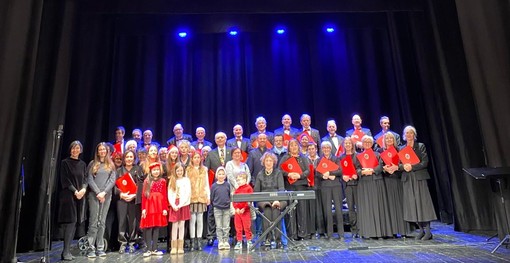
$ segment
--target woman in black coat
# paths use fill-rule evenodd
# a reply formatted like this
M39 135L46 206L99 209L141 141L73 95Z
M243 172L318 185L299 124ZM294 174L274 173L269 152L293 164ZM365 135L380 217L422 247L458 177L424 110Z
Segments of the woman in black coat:
M426 148L423 143L416 142L417 134L416 129L412 126L408 126L404 128L403 135L406 141L406 145L401 146L401 150L408 146L412 148L419 160L419 163L412 165L408 163L400 164L398 169L402 171L403 192L404 220L411 222L416 222L420 230L420 234L415 239L428 240L432 239L432 235L430 227L430 221L437 219L427 183L430 176L427 170L428 162L428 157Z
M69 146L70 156L62 161L61 165L60 184L61 188L60 197L58 221L64 228L64 244L63 251L61 256L62 260L69 261L75 259L70 252L70 245L75 233L77 223L82 223L85 219L85 206L84 197L87 188L86 171L86 163L79 159L79 157L83 149L82 144L78 141L73 141Z

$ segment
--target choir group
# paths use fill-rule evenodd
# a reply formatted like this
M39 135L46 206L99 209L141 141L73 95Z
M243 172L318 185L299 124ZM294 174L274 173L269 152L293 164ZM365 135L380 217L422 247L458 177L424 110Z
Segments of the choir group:
M258 130L247 138L243 137L243 127L235 124L231 140L224 132L215 133L214 144L205 139L206 131L202 126L196 129L196 140L184 132L181 123L174 126L174 136L163 146L152 140L152 130L133 129L132 140L124 141L125 129L120 125L115 132L116 141L112 143L99 143L95 149L94 158L88 165L79 158L84 146L78 141L73 141L69 147L70 156L62 161L60 179L60 201L58 221L64 228L63 260L74 260L69 248L77 226L88 218L88 244L87 257L106 257L104 239L106 218L111 202L115 202L119 231L120 253L132 253L138 248L142 248L144 257L163 255L158 249L158 237L166 236L169 254L183 254L186 238L189 250L202 250L201 240L205 237L209 245L213 245L216 238L219 250L230 250L229 236L233 238L234 250L242 249L244 236L248 250L252 245L252 239L269 227L270 222L257 216L254 209L259 209L272 223L288 204L284 201L232 202L230 197L238 193L315 190L315 200L300 200L297 206L271 234L262 242L265 247L280 248L284 246L280 230L293 240L319 238L344 240L343 202L347 206L351 238L405 238L415 226L420 229L417 239L432 240L430 224L436 217L427 183L429 178L427 149L424 144L417 142L417 130L411 126L404 127L402 136L390 130L389 117L380 117L381 131L373 137L370 129L361 126L362 121L359 115L352 116L353 127L345 132L345 138L338 133L334 119L327 122L328 135L321 137L319 131L311 127L311 117L305 113L300 117L301 128L292 127L291 115L285 114L282 118L282 126L273 132L267 131L265 117L258 117L254 123Z

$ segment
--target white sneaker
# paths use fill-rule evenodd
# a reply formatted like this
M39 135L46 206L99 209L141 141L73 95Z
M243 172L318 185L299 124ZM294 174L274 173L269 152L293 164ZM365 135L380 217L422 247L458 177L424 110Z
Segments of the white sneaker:
M156 251L153 251L152 250L151 255L156 256L162 256L163 254L163 252L162 251L154 250Z
M224 242L224 249L226 250L230 250L230 244L228 242Z
M218 250L223 250L224 248L224 242L220 241L218 241Z
M242 241L238 241L234 248L234 250L242 250Z
M147 251L143 253L143 257L147 257L151 256L152 252L151 254L151 251L147 250Z

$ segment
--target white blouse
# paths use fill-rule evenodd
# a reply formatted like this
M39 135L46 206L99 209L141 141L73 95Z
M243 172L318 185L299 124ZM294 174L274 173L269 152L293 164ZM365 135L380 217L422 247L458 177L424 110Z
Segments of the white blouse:
M169 203L172 208L177 207L178 209L182 207L186 206L190 204L191 194L191 186L190 181L188 177L181 177L183 178L178 178L176 181L176 191L171 190L169 187L168 192L168 197ZM178 199L179 197L179 205L175 205L177 197Z

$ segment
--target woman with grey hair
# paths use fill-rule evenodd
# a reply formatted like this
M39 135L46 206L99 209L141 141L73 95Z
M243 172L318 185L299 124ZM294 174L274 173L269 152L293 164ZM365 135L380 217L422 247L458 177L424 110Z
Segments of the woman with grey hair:
M430 221L437 219L431 197L427 182L430 176L427 170L428 162L428 157L425 145L416 141L417 137L416 129L412 126L408 126L404 128L403 137L406 142L407 143L400 148L410 147L419 159L419 163L415 164L405 163L401 163L398 170L402 171L403 191L404 219L409 222L416 222L420 230L420 234L415 239L428 240L432 239L432 235L430 227Z
M356 156L357 161L355 164L359 180L358 185L358 217L360 233L364 238L380 238L392 235L391 224L388 209L388 203L387 194L382 174L382 167L379 153L372 151L374 141L371 136L366 135L361 139L363 151Z
M276 169L277 158L275 154L270 152L265 152L260 159L260 161L264 168L255 178L254 192L271 192L284 191L285 187L282 173L277 167ZM286 201L260 201L256 203L258 207L271 222L274 222L281 212L287 205ZM277 224L277 230L273 232L274 236L274 240L276 243L276 248L282 248L283 246L281 240L281 234L279 230L281 230L281 224ZM268 235L264 243L266 247L270 247L272 236ZM263 229L265 230L269 228L271 223L266 220L263 220Z

